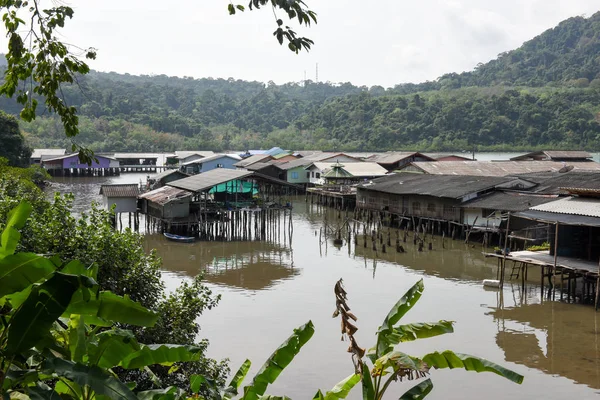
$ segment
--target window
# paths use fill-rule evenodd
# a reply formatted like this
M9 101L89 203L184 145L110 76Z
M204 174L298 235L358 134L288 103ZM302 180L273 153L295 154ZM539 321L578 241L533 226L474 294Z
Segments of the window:
M291 174L291 178L294 179L298 179L298 172L292 172Z
M312 175L313 179L315 177L315 173L313 170Z
M493 218L495 215L495 210L489 209L484 209L480 210L482 211L481 217L484 218Z
M432 212L436 212L436 205L433 203L429 203L427 207L427 211Z
M310 177L310 172L307 172L306 174L306 178L309 179Z
M218 163L217 165L216 163L216 168L224 168L224 165L220 163Z
M317 172L316 174L316 178L319 179L320 177L320 173Z
M420 212L420 203L418 202L413 202L412 205L413 212Z

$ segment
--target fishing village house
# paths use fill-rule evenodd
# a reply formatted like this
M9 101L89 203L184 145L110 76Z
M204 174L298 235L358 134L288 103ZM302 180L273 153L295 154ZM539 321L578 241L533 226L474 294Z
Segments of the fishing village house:
M169 169L171 170L166 170L158 174L148 178L147 182L148 186L148 189L155 189L164 186L169 183L189 176L189 175L176 169Z
M237 155L231 154L216 154L211 156L197 159L180 164L179 170L189 175L203 173L217 168L232 169L236 169L235 164L242 159Z
M436 161L411 162L400 169L401 172L410 172L424 174L453 175L490 176L504 176L553 171L554 172L567 169L600 171L600 164L592 161L585 161L569 162L566 166L564 162L552 161L535 161L446 161L442 162Z
M30 158L30 164L35 165L41 165L41 161L46 159L58 157L66 155L66 149L34 149Z
M251 164L262 162L260 163L265 163L273 159L273 157L267 154L255 154L244 158L233 165L238 169L247 169L247 167L253 165Z
M61 156L44 159L41 162L42 167L46 169L51 176L68 176L72 175L77 176L82 175L115 175L119 173L119 161L109 156L96 154L90 165L80 162L78 153L66 154Z
M181 166L183 164L203 158L215 155L214 151L198 151L176 151L174 154L166 156L166 165L177 165Z
M309 183L316 185L323 185L327 183L341 185L349 185L359 183L367 179L371 179L380 177L385 175L389 172L377 163L371 162L352 162L344 164L337 161L333 163L329 162L314 162L305 167L305 170L310 173Z
M593 162L591 154L585 151L536 151L509 159L512 161L546 161L565 162L569 163L574 162Z
M285 181L286 175L285 171L279 166L279 163L254 163L246 168L246 170L255 172L259 174L271 177Z
M365 160L367 161L376 162L388 171L394 171L400 169L406 165L414 162L429 161L435 161L434 159L418 152L387 152L374 155Z

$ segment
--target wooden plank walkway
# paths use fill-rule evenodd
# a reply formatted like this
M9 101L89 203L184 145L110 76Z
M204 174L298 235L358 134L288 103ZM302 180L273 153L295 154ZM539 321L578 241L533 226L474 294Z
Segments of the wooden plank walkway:
M539 266L550 267L554 267L554 256L549 254L549 251L517 251L509 253L506 257L507 260L517 262L521 262ZM597 263L580 259L560 256L557 259L557 267L570 270L595 274L599 274L599 267ZM485 253L485 257L495 257L501 259L505 256L493 253Z

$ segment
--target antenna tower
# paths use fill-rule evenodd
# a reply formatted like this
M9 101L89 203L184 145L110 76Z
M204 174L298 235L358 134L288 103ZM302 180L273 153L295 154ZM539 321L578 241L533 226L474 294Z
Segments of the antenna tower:
M319 78L318 63L316 63L316 75L315 82L317 83L319 82Z

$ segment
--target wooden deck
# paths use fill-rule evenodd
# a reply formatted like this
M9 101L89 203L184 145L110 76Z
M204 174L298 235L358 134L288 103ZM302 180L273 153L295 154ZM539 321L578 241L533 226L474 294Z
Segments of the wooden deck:
M517 252L512 252L506 256L507 261L526 263L538 266L547 267L554 267L554 256L549 254L549 251L515 251ZM596 276L599 272L599 265L594 262L574 258L558 256L556 267L582 273L595 274ZM485 253L485 257L495 257L501 259L505 256L493 253Z

